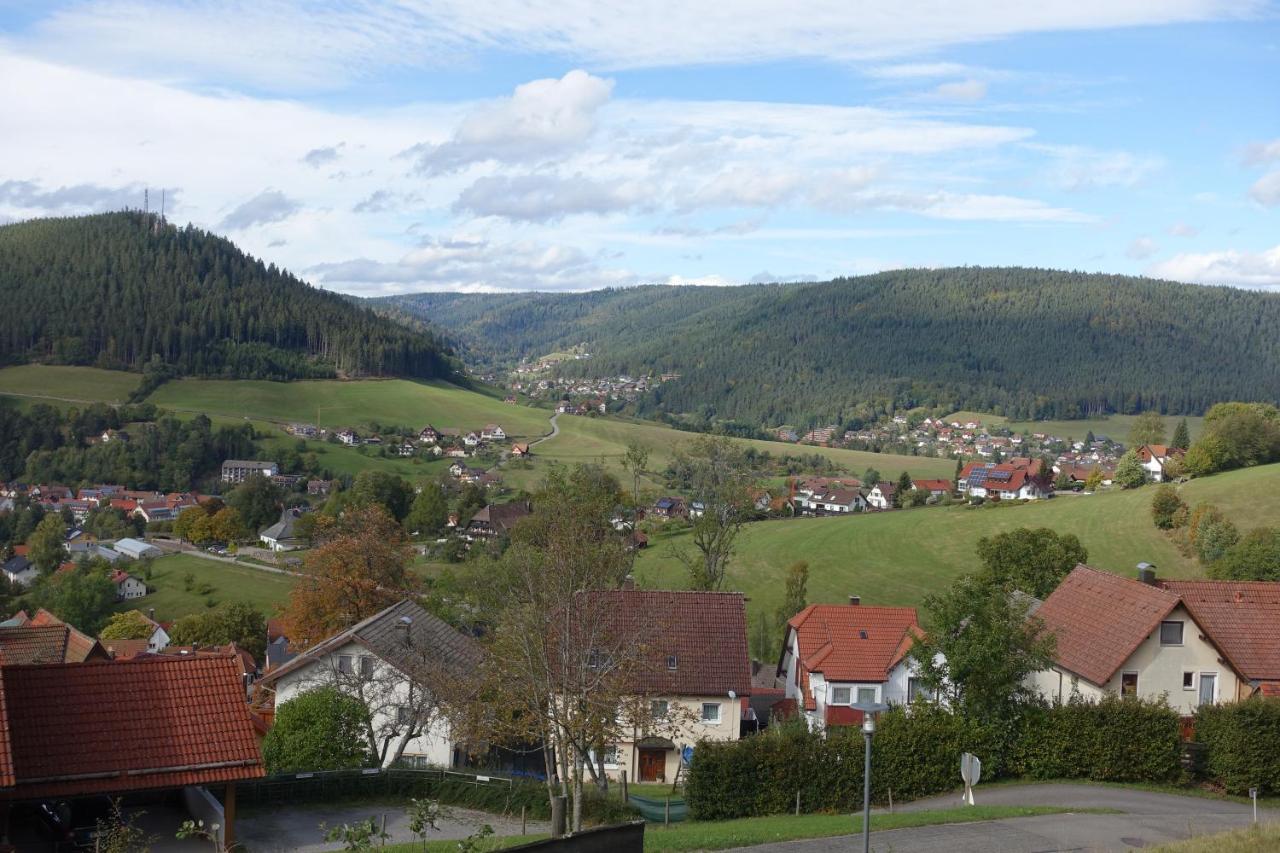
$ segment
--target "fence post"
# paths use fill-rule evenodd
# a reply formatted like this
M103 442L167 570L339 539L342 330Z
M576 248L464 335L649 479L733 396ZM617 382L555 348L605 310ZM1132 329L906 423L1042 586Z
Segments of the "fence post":
M387 816L384 812L381 817L379 847L385 847L386 835L385 828L386 830L386 824Z
M527 835L527 821L526 817L527 807L522 804L521 811L521 836Z
M801 793L798 789L796 793L795 808L795 812L796 816L800 816L801 802Z
M563 837L565 833L566 807L566 797L562 795L552 797L551 805L551 838L558 838Z
M667 796L665 801L664 820L664 826L669 828L670 820L670 796Z
M620 778L623 802L625 803L629 802L628 775L627 769L623 768L620 772Z

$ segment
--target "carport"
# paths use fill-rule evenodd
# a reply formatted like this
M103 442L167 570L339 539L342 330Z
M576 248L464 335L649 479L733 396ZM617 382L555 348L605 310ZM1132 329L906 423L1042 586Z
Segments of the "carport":
M0 831L8 844L11 805L103 795L122 796L180 790L193 814L216 814L219 803L200 790L206 787L221 795L223 848L230 849L235 843L235 782L264 775L257 737L244 696L241 673L236 661L230 656L153 657L116 661L0 667Z

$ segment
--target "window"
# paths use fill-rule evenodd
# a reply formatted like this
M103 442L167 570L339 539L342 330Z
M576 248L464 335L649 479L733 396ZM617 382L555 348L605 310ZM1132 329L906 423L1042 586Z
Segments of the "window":
M1184 690L1189 690L1194 689L1194 672L1184 672L1182 675L1182 685Z
M678 660L677 656L673 654L667 657L667 669L675 671L678 667Z
M1127 672L1122 674L1121 691L1121 696L1132 696L1136 697L1138 694L1138 673L1134 672Z
M832 691L832 695L831 704L840 705L848 705L851 701L851 688L847 687L835 687Z
M373 677L374 663L372 656L364 655L359 657L359 663L360 675L362 678L369 679Z
M599 756L600 763L607 767L617 767L619 763L619 749L617 745L605 746Z
M859 687L857 690L857 702L860 704L871 704L876 702L876 689L873 687Z
M933 698L930 691L926 687L922 679L917 677L908 677L907 698L908 702L913 702L918 699L927 701Z
M1181 621L1163 621L1160 625L1160 644L1163 646L1181 646L1183 643L1183 635L1184 623Z
M669 708L667 700L653 700L651 703L651 716L655 719L664 719L668 716Z
M702 721L706 723L719 724L721 717L721 707L719 703L703 703L701 713Z
M412 724L414 715L412 709L406 706L397 706L396 721L397 725L403 726Z
M338 671L340 674L349 675L353 673L353 656L349 655L338 655Z

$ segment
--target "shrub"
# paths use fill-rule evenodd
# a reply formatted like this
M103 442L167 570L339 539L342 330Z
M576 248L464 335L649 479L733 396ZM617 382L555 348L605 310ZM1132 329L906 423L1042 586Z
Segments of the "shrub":
M1162 484L1155 491L1151 505L1152 516L1156 527L1162 529L1171 529L1175 527L1180 511L1186 509L1186 504L1179 496L1176 489L1170 484Z
M1243 702L1221 705L1208 705L1198 708L1195 717L1196 739L1206 746L1205 771L1210 778L1233 794L1245 794L1250 787L1259 787L1261 794L1280 794L1280 699L1256 697Z
M1059 778L1085 778L1097 781L1142 782L1170 782L1179 779L1181 750L1178 714L1163 701L1147 701L1108 695L1096 703L1074 698L1069 703L1028 708L1023 716L1011 769L1014 774L1042 779Z
M269 773L347 769L365 767L370 758L366 735L369 713L364 704L332 687L323 687L304 692L279 706L273 726L263 743L263 758Z

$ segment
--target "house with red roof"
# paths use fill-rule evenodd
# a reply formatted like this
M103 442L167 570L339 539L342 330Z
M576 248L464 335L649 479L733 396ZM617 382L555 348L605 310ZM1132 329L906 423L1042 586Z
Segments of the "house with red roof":
M1197 706L1242 699L1257 690L1241 661L1248 661L1254 677L1280 675L1280 630L1275 619L1280 612L1280 595L1276 592L1208 587L1205 582L1158 582L1153 569L1143 568L1135 580L1081 564L1075 568L1033 614L1056 640L1053 666L1030 677L1035 690L1052 701L1068 701L1073 695L1094 700L1110 693L1156 699L1162 696L1184 716L1193 714ZM1257 638L1265 642L1256 654L1249 648ZM1236 591L1241 592L1241 603L1233 600Z
M962 468L957 484L960 492L969 497L1005 500L1035 500L1051 496L1053 491L1052 481L1040 482L1039 475L1040 462L1024 457L1015 457L1005 462L995 463L971 462Z
M224 791L223 840L228 850L234 845L234 783L264 776L260 749L235 660L224 656L4 666L0 671L0 803L46 799L66 799L99 794L114 795L212 785ZM7 823L10 810L2 808L0 814ZM9 826L2 826L0 834L9 836Z
M914 479L912 485L915 490L924 491L928 492L932 497L940 497L951 494L954 487L952 481L945 479Z
M1138 457L1149 479L1154 482L1162 482L1169 478L1166 469L1169 464L1179 462L1185 455L1185 450L1157 444L1145 444L1135 449Z
M850 706L868 702L902 704L926 695L915 662L907 655L915 641L923 635L915 608L862 605L856 596L846 605L816 604L809 606L788 621L777 671L784 684L787 699L792 699L812 729L860 724L862 714Z
M629 587L580 593L592 599L584 608L609 622L607 634L636 638L639 659L628 665L621 691L647 702L649 713L632 725L627 734L605 748L602 758L603 771L615 778L625 772L630 781L674 783L685 750L702 741L732 741L740 739L744 727L755 728L749 700L753 690L751 664L748 650L745 596L735 592L645 590Z

